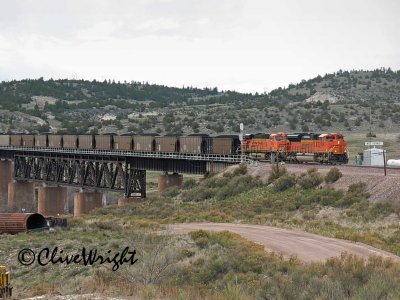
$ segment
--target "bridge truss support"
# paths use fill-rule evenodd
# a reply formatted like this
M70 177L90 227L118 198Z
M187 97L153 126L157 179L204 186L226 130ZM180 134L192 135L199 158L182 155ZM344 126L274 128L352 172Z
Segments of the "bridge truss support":
M131 159L120 159L113 157L91 157L75 155L68 156L36 155L16 154L14 157L14 176L15 180L30 180L49 184L73 186L88 189L98 190L105 189L109 190L122 191L126 198L138 196L142 198L146 197L146 170L135 169Z

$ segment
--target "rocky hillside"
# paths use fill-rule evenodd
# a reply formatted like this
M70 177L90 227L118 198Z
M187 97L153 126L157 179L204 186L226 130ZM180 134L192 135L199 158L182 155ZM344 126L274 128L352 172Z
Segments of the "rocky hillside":
M366 132L369 128L369 112L371 107L374 132L397 132L400 128L400 71L393 72L390 68L371 71L342 71L317 77L274 90L267 94L244 94L231 91L220 91L216 88L170 87L138 82L129 82L70 80L25 80L0 83L0 132L36 132L103 133L150 132L179 134L202 132L211 134L234 133L238 132L239 123L243 122L248 132L261 131L324 131L328 130Z

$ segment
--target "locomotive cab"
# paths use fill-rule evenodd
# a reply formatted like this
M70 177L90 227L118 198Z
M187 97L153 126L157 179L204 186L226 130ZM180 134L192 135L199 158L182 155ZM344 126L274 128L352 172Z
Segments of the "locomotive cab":
M333 133L329 134L320 134L319 139L323 148L322 150L327 153L329 154L329 162L346 163L348 162L347 149L347 145L342 134L336 133Z
M344 138L342 134L334 133L330 134L322 134L319 136L319 140L322 142L327 143L330 147L341 148L346 145Z

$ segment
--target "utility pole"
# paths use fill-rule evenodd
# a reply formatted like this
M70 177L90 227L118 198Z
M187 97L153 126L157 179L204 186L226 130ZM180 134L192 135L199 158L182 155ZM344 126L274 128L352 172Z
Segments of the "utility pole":
M372 135L372 109L370 105L369 110L369 143L370 141L369 145L369 149L371 149Z
M384 176L387 176L387 172L386 157L386 150L383 150L384 167Z

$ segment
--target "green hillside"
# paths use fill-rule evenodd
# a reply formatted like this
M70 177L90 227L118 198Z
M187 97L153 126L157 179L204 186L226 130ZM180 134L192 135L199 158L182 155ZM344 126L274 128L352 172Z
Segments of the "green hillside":
M371 108L374 133L394 133L400 131L400 71L393 71L388 68L371 71L340 71L300 82L296 84L289 84L287 88L279 88L267 94L245 94L232 91L220 91L216 88L171 87L139 82L128 82L72 80L55 80L31 79L0 83L0 132L38 132L43 131L77 133L117 133L121 134L129 132L141 133L151 132L175 134L183 134L202 132L210 134L237 133L239 124L244 122L247 132L306 131L334 131L362 133L369 131L369 114Z

